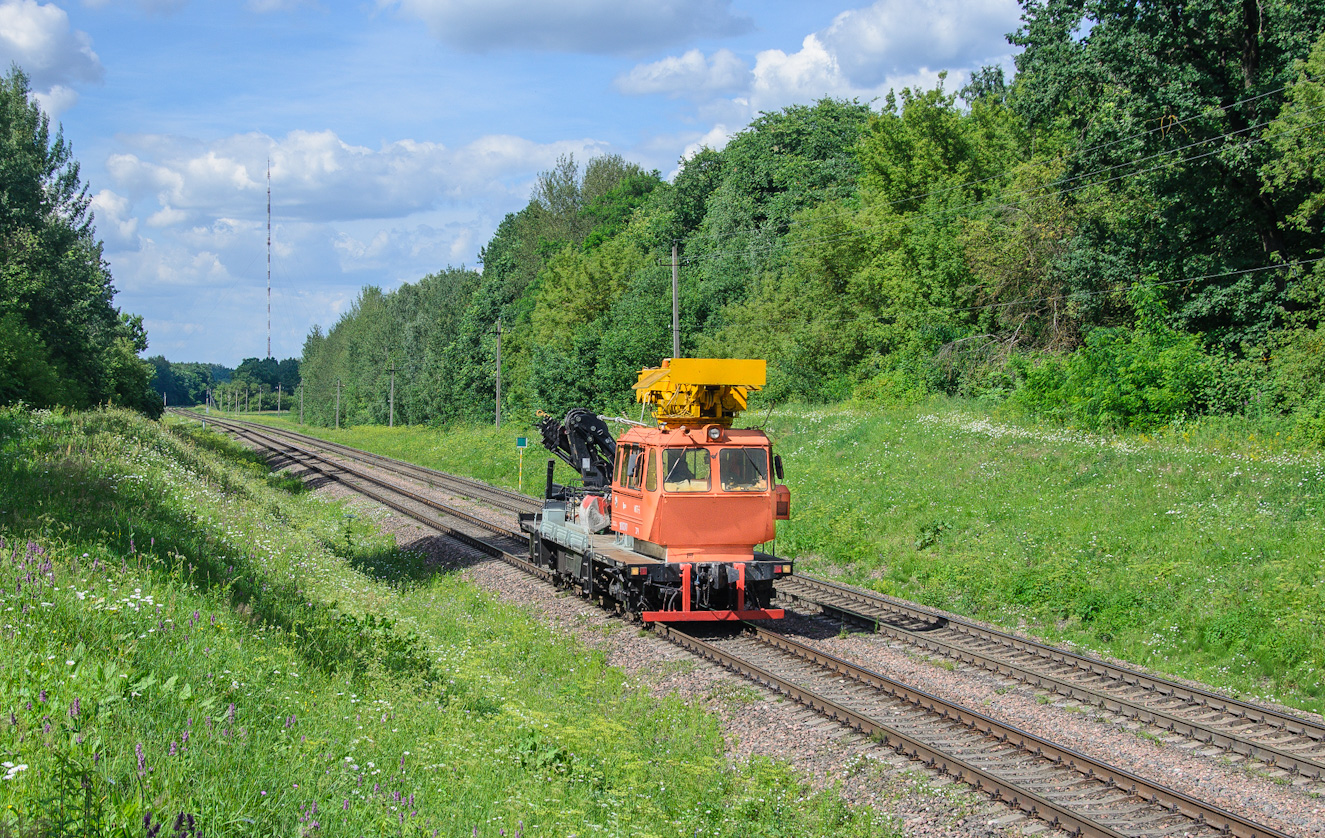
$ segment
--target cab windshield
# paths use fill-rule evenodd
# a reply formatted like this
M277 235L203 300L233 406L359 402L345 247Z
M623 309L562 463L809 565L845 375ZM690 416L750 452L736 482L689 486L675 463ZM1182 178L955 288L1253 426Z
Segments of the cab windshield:
M723 490L731 492L764 491L768 489L768 452L764 447L750 447L746 448L723 448L719 454L721 485Z
M710 456L707 449L694 447L686 448L669 448L663 450L664 466L664 489L669 492L702 492L709 491L711 487L710 470Z

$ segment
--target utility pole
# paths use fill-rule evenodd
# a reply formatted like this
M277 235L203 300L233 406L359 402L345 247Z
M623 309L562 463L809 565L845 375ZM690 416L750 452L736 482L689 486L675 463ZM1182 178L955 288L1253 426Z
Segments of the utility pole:
M397 368L393 363L386 369L390 374L389 418L389 427L394 427L394 380Z
M279 415L281 408L281 400L283 383L278 382L278 397L277 412Z
M501 320L499 319L496 325L496 390L495 423L496 428L499 429L501 421Z
M300 417L299 420L299 424L302 425L304 421L303 396L304 394L304 385L301 379L298 386L299 392Z
M674 240L672 246L672 310L673 358L680 358L679 306L679 275L678 252L678 242Z
M167 395L166 391L163 391L163 407L167 406Z
M340 427L340 405L341 381L338 377L336 384L336 396L335 419L335 426L338 431Z
M245 386L245 405L244 412L250 412L250 388L247 383Z

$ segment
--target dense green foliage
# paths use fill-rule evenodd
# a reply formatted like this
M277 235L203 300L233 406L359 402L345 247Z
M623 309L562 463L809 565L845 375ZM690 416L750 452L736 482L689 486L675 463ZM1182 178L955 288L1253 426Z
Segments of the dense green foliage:
M719 150L706 149L685 160L670 184L612 157L591 160L582 173L570 157L542 175L527 208L506 218L482 253L483 273L451 270L385 295L371 288L330 333L310 335L304 360L321 371L322 403L334 378L347 387L350 421L380 421L386 396L381 374L388 354L412 370L409 421L440 422L491 415L496 386L496 326L502 325L502 398L506 410L559 412L575 403L617 411L637 370L671 355L669 250L679 243L682 354L765 357L771 365L765 398L822 401L851 396L900 404L934 392L1013 402L1034 413L1094 427L1144 428L1203 413L1294 416L1300 438L1325 445L1325 362L1319 328L1325 308L1325 166L1325 87L1325 0L1174 4L1125 0L1024 0L1015 78L988 67L960 91L902 89L873 109L860 103L826 100L762 115ZM448 305L425 312L423 326L396 297L438 293L437 283L449 288ZM435 340L426 346L395 337L427 328Z
M166 404L170 406L191 406L205 403L208 392L231 380L235 371L218 364L189 362L170 362L164 356L158 355L147 359L154 369L152 388L155 393L164 394Z
M459 569L398 548L360 513L305 493L299 481L274 479L252 453L209 432L162 426L118 409L64 416L0 407L0 569L11 582L0 594L7 621L0 635L0 748L8 765L0 792L0 833L7 835L519 835L617 834L666 836L897 835L901 825L880 810L847 807L834 790L816 791L784 764L764 759L730 763L715 712L747 712L748 694L654 698L652 692L667 673L626 674L607 665L604 652L576 643L462 579ZM620 623L605 617L599 631L616 632Z
M38 406L64 405L78 407L113 402L159 416L161 399L151 390L152 367L137 356L148 347L141 317L122 314L112 304L114 290L99 240L95 239L86 186L80 181L78 165L60 130L51 135L49 119L32 99L27 77L16 67L0 80L0 405L19 401Z

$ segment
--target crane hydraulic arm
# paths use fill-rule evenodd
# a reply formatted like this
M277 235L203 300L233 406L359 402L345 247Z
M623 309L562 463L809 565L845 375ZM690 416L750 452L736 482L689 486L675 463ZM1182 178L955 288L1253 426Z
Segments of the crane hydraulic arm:
M616 450L616 443L606 423L590 409L578 408L571 410L561 423L551 416L544 417L538 424L545 447L563 461L580 473L583 487L590 490L601 489L610 485Z

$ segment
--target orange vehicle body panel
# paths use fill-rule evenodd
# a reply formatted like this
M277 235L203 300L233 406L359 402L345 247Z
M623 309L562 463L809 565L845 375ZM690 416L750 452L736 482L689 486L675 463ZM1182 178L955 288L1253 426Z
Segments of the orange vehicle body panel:
M657 545L665 550L665 562L752 561L755 546L774 540L777 498L788 496L785 487L774 486L771 477L771 453L768 439L761 431L728 429L711 426L664 429L635 427L618 439L618 457L612 485L612 531ZM723 490L724 475L720 471L721 451L736 448L762 449L764 478L759 487L735 491ZM708 489L696 489L700 481L667 482L664 472L667 449L690 449L703 448L709 460ZM632 481L626 478L625 458L634 457L641 476ZM646 479L650 469L655 473L651 482ZM713 427L719 439L708 436Z

